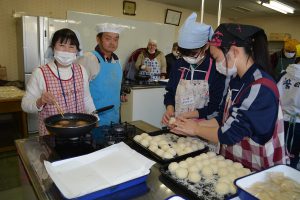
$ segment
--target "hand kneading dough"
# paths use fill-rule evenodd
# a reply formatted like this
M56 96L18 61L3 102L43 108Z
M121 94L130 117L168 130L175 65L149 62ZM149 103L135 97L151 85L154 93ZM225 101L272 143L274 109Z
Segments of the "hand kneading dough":
M185 179L186 178L188 174L188 170L184 168L179 167L177 168L175 173L176 173L177 178L181 179Z
M200 174L197 172L191 172L190 174L189 172L188 179L189 181L195 183L196 183L200 182L201 178Z
M177 162L173 162L169 164L168 169L172 174L175 174L176 169L180 166L179 165Z
M227 183L223 182L218 182L220 183L217 183L215 187L215 191L220 195L224 195L229 193L230 191L229 185Z

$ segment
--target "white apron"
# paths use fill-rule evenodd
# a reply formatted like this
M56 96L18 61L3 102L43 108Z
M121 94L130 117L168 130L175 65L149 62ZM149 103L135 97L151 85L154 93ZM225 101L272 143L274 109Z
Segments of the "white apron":
M210 59L210 62L209 67L207 72L199 70L197 70L192 67L190 67L190 69L185 68L181 68L181 76L176 90L175 101L175 115L176 117L182 113L197 110L195 109L200 109L207 105L209 101L209 87L208 80L210 75L212 64L212 59ZM206 73L205 79L203 80L193 80L194 72L196 71ZM187 80L183 77L186 70L189 70L191 73L191 80ZM187 72L186 77L188 74Z
M155 81L161 80L160 79L160 72L161 74L159 63L157 59L158 58L154 58L153 60L148 59L150 58L146 58L145 57L143 65L144 64L146 66L151 68L151 71L149 72L144 71L140 71L140 74L143 75L150 75L150 79L149 80L150 82Z

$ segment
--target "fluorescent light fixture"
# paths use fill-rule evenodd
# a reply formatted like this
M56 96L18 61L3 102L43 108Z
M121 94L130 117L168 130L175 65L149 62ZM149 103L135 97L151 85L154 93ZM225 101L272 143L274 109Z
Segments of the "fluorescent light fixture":
M275 10L284 14L291 13L293 14L295 9L292 7L275 0L270 0L270 2L269 3L265 3L261 1L257 1L257 3L269 8Z

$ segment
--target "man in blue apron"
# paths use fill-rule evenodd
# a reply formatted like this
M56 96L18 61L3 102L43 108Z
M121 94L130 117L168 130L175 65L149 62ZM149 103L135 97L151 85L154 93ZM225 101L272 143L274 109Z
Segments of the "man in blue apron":
M116 24L106 23L96 25L98 34L96 38L97 44L94 51L85 53L84 57L80 58L79 63L83 65L87 70L89 77L89 81L90 90L96 109L106 106L110 105L114 105L113 109L103 112L99 114L100 120L100 125L110 125L112 121L114 123L119 123L120 95L122 75L122 68L117 55L113 53L118 48L119 34L123 30L123 26Z

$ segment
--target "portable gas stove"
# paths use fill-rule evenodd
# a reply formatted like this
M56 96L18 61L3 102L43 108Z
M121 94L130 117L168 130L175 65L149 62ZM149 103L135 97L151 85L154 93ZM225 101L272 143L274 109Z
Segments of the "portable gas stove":
M113 123L109 126L102 126L94 128L90 133L88 133L81 137L71 138L60 138L53 135L49 135L41 136L39 141L42 145L46 146L46 147L51 155L51 161L55 161L59 160L73 157L87 154L119 142L124 141L129 138L134 137L137 133L141 133L142 131L134 126L126 122L119 124L115 124Z

